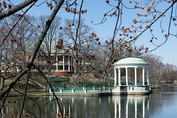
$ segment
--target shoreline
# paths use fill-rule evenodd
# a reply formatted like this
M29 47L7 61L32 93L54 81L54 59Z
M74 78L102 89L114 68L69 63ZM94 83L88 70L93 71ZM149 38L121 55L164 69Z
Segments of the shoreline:
M66 93L61 93L55 92L55 95L58 96L83 96L90 97L99 96L103 96L107 95L108 96L114 96L113 93L107 92L100 93L102 92L94 93L70 93L64 92ZM30 89L27 93L28 96L34 96L32 97L41 96L52 96L52 93L46 93L44 89ZM160 84L156 86L153 86L151 87L152 91L156 89L160 89L161 87L170 86L175 86L173 87L177 86L177 84ZM13 90L13 91L11 90L8 96L9 97L19 97L24 95L22 94L21 94ZM25 92L21 89L18 90L22 93L23 93ZM124 94L119 94L122 95Z

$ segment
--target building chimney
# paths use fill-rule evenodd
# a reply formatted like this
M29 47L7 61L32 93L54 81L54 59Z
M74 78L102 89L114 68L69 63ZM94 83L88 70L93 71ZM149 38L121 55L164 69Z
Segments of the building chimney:
M62 49L63 47L63 40L61 39L60 38L56 46L58 49Z

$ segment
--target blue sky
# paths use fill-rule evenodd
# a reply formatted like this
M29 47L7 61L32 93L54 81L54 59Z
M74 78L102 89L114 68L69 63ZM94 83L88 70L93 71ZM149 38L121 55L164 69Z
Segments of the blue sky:
M101 39L108 39L112 37L114 25L115 25L115 17L108 17L105 23L100 25L94 25L90 22L92 21L95 23L99 23L101 20L105 12L106 12L111 9L111 7L105 4L105 0L85 0L85 5L84 3L83 9L87 9L87 14L85 14L81 17L84 19L85 19L85 23L93 29ZM168 63L172 64L177 65L177 57L176 53L177 43L177 38L172 37L174 38L169 38L167 42L162 46L156 50L151 53L162 57L164 59L162 60L164 63ZM132 10L125 10L123 11L122 24L125 25L127 27L131 26L132 22L134 18L137 18L136 11ZM41 15L49 15L51 12L52 11L48 9L50 8L46 8L46 4L45 3L38 7L35 7L31 10L29 12L30 15L40 16ZM155 47L149 42L150 40L150 35L148 32L150 31L146 31L138 40L137 39L136 46L139 46L144 45L145 47L149 47L149 49L153 49ZM158 44L162 43L164 40L164 35L160 33L161 31L159 28L159 23L156 24L158 25L153 25L152 28L156 31L154 31L157 38L159 39L155 42ZM57 15L61 17L63 20L67 18L70 19L71 19L73 15L69 13L66 13L62 8ZM168 7L170 5L168 4L164 4L158 8L161 9L163 9L162 10ZM164 27L166 27L168 22L168 19L165 19L163 23L162 23ZM42 0L41 0L36 4L40 4ZM174 32L176 32L176 30L177 29L173 28ZM23 0L19 0L18 2L22 1ZM16 0L15 1L17 4ZM143 12L145 11L140 11Z

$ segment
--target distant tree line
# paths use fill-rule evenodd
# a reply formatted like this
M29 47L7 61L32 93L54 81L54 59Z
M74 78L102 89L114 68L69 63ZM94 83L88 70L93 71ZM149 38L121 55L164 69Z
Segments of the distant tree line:
M128 57L139 57L143 58L150 63L150 77L153 84L157 84L161 81L165 81L168 82L177 79L177 69L175 65L169 64L164 64L161 57L154 55L146 53L147 49L144 46L132 48L128 42L122 41L122 39L119 39L117 44L114 45L114 55L112 55L112 40L108 39L109 40L100 39L96 34L93 29L92 29L84 23L82 19L79 27L81 28L77 29L78 21L74 22L72 20L66 19L63 24L61 17L55 17L55 18L51 25L48 32L44 38L44 40L38 54L46 57L45 60L48 64L48 74L52 74L50 70L51 70L51 63L55 63L55 59L52 59L51 56L52 51L57 52L58 49L63 49L58 44L61 39L63 40L64 47L67 47L73 53L74 59L75 64L76 74L84 75L85 72L89 72L98 75L103 75L107 76L108 74L113 75L113 64L117 61L123 58ZM11 76L15 75L15 67L19 65L18 61L23 61L22 67L22 70L26 63L25 54L32 52L37 42L36 38L41 34L42 30L45 26L45 22L49 16L42 16L36 17L29 15L25 15L18 23L17 21L20 16L16 14L2 20L0 23L1 47L0 53L1 57L0 62L6 65L5 73L8 73L8 76L5 76L5 74L0 74L2 75L1 80L1 90L3 90L4 81ZM78 58L80 54L89 64L83 64L79 63ZM9 74L12 69L14 68L14 71ZM16 28L13 30L14 24ZM85 70L79 68L81 67Z
M176 79L177 81L177 66L169 63L163 63L163 58L159 56L150 54L146 55L142 57L150 64L149 71L150 69L150 75L151 83L156 85L162 82L165 83L173 83Z

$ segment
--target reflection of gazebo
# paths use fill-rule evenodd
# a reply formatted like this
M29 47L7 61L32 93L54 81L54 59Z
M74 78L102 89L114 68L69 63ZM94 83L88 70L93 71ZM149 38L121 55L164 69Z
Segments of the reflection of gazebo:
M149 93L149 73L148 68L149 70L149 64L145 61L143 59L137 58L126 58L121 60L120 60L114 64L114 86L113 93L133 94L144 93Z
M128 118L132 117L137 118L139 117L146 118L150 115L148 113L150 105L150 101L149 96L141 96L137 95L139 96L132 96L124 97L124 98L123 100L121 96L114 96L113 95L112 100L114 104L115 114L115 118Z

